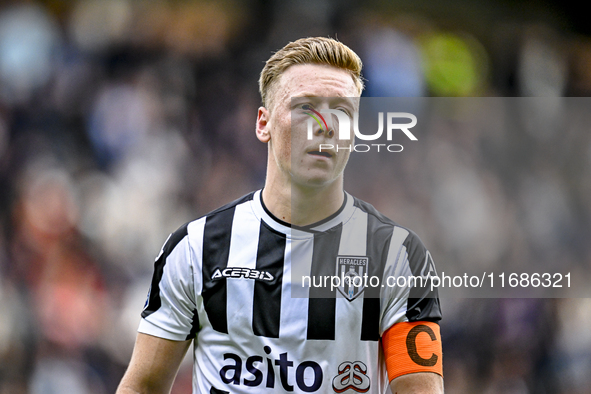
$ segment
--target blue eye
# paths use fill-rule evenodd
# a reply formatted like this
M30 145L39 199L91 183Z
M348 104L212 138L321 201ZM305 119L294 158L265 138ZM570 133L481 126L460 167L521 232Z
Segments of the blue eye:
M302 109L306 110L310 110L312 109L311 105L307 104L303 104L302 107Z

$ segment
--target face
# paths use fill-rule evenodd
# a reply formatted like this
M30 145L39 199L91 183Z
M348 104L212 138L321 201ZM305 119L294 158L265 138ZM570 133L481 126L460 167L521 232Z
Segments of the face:
M323 115L328 127L323 125L323 130L314 120L312 140L308 139L307 127L310 117L307 113L329 109L339 109L352 115L355 109L353 101L347 98L358 97L359 93L349 72L331 66L323 65L306 64L289 67L281 76L272 94L270 109L260 108L257 126L257 136L261 141L269 143L270 158L269 163L271 175L275 174L285 179L293 185L309 187L320 187L332 184L337 180L342 180L342 174L351 152L338 148L351 145L353 140L338 140L338 125L336 116ZM323 148L321 153L319 148L322 143ZM331 144L333 148L327 148Z

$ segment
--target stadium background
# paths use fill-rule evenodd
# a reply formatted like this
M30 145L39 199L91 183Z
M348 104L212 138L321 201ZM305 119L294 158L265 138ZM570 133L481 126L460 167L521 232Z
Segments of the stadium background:
M290 40L309 35L335 36L355 49L364 60L368 96L588 96L591 91L591 31L583 10L565 3L523 1L400 1L396 2L228 0L220 1L105 0L82 1L49 0L0 2L0 394L43 393L99 394L113 392L127 365L151 274L153 259L165 238L176 226L263 185L266 149L254 136L258 74L269 55ZM414 229L431 248L436 260L455 260L460 264L511 261L538 263L558 259L588 271L591 259L591 134L583 130L531 129L508 135L442 130L428 159L402 155L400 169L392 169L397 188L366 190L368 200L399 222ZM591 394L591 299L457 299L443 301L446 393ZM173 393L190 393L191 362L183 364ZM435 175L416 179L415 172Z

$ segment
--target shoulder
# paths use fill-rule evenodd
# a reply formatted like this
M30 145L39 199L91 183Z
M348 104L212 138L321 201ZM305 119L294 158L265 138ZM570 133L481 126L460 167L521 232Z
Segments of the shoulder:
M354 202L353 203L355 207L366 213L380 222L386 225L393 226L398 226L398 224L378 211L373 205L360 199L356 197L352 196Z
M372 205L353 196L355 207L368 214L368 232L372 238L386 240L390 243L390 249L405 260L413 274L425 274L429 272L436 273L431 255L429 251L419 236L414 231L407 227L400 225L380 212Z
M236 206L252 201L254 196L256 192L253 191L237 199L210 212L203 216L207 218L229 211L233 210Z
M379 211L371 204L358 198L353 196L354 202L354 206L367 214L371 221L374 221L380 227L386 228L390 231L397 229L399 234L403 236L402 241L408 249L424 248L423 243L418 235L414 231L407 227L401 225L383 214Z
M170 234L163 247L162 252L165 256L170 254L181 241L186 238L190 240L191 236L200 231L195 230L203 227L206 221L210 220L211 222L215 222L214 218L228 216L228 213L232 213L234 208L239 205L248 202L252 200L255 192L252 192L241 197L206 214L185 223Z

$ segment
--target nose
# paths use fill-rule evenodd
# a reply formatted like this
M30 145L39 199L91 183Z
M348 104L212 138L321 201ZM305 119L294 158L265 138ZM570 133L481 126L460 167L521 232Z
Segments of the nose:
M328 116L324 115L320 115L321 119L319 123L320 127L319 128L315 133L316 134L320 136L320 135L325 134L327 137L332 138L335 134L335 122L333 118L333 115ZM337 121L337 126L338 124L338 119Z
M324 133L328 136L327 137L331 138L333 137L335 133L334 134L334 130L330 124L328 130Z
M320 135L325 134L328 138L332 138L333 137L335 133L333 128L330 124L326 123L328 124L328 128L324 127L319 128L319 130L315 133L320 136Z
M334 114L330 114L330 115L325 117L326 119L327 129L324 133L328 136L326 137L332 138L335 134L335 130L338 126L338 119Z

